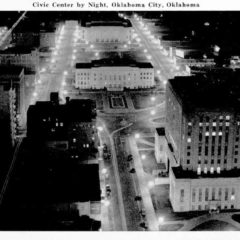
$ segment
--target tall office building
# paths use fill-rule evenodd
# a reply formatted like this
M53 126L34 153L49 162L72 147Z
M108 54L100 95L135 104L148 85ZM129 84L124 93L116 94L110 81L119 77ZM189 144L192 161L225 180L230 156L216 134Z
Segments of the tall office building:
M215 209L240 209L240 203L240 110L239 106L240 96L240 71L225 71L223 72L198 76L176 77L173 79L169 80L166 91L166 109L167 137L172 150L170 174L170 200L174 211L178 212Z

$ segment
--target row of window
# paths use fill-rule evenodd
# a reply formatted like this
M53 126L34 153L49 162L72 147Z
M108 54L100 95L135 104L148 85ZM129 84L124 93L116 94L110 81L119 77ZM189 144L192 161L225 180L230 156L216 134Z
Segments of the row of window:
M235 188L218 188L212 187L214 188L205 188L205 190L201 188L197 189L193 188L192 191L191 198L192 202L212 201L230 201L228 200L234 201L235 199ZM182 204L185 200L185 194L184 189L180 189L180 201Z
M210 209L209 204L204 204L206 205L196 205L198 206L192 205L192 211L198 211L196 210L200 211L204 210L208 211ZM222 206L221 205L221 209L227 209L231 208L229 209L234 209L234 204L231 204L230 207L228 205Z

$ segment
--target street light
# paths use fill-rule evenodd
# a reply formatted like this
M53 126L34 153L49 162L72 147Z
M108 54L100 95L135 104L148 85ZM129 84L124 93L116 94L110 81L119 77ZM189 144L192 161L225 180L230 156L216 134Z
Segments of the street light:
M165 81L164 79L163 84L166 85L167 83L166 79Z
M152 103L153 102L157 99L153 96L151 98Z
M107 169L105 168L102 169L102 174L106 174L107 173Z
M109 200L105 200L104 204L107 208L110 204L110 201Z
M69 74L68 73L67 71L63 71L65 72L63 73L65 76Z
M164 220L164 217L159 217L158 220L159 224L163 224Z
M97 128L100 132L103 131L103 127L102 126L98 126Z
M136 138L134 139L139 139L140 138L140 134L138 133L136 133L134 137Z
M142 154L144 155L141 155L141 159L144 160L146 159L146 155Z
M148 184L149 188L155 187L153 186L155 185L153 181L149 181Z
M151 115L155 115L156 111L155 113L155 110L151 110L150 113Z
M37 96L37 92L34 92L33 95L35 98Z

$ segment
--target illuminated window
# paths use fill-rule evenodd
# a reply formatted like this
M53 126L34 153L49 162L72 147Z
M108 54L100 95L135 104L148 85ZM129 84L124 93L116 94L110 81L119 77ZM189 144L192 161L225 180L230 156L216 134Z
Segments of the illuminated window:
M73 140L74 144L76 141L76 139L74 137Z
M216 126L216 122L214 122L213 121L212 126Z
M204 169L204 173L207 174L207 167L205 165Z
M188 138L187 141L189 143L191 143L191 138Z
M220 174L221 170L221 168L219 167L217 167L217 173Z
M199 165L197 169L197 174L200 175L201 173L201 167Z
M226 122L226 126L229 126L229 122Z
M218 135L221 136L222 136L222 132L219 132Z
M212 132L212 136L216 136L216 132Z
M205 136L209 136L209 132L205 132Z
M230 116L228 114L226 117L226 120L230 120Z
M214 171L214 167L211 167L210 169L210 173L212 173L213 175Z

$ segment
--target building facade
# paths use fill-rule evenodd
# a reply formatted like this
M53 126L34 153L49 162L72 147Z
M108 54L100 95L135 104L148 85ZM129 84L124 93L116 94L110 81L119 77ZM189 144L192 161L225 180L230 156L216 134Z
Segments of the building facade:
M33 49L26 47L14 47L10 48L5 49L7 50L0 51L0 64L3 65L11 65L24 67L26 70L33 71L38 71L39 65L39 53L37 49Z
M130 63L126 61L115 61L103 59L101 60L96 60L89 63L77 63L75 73L75 80L74 84L76 88L83 89L102 89L106 88L108 90L123 90L123 88L135 89L140 88L150 88L155 85L154 78L154 69L151 63L139 63L141 62Z
M10 89L13 89L15 93L15 104L14 102L16 114L18 124L21 124L22 121L24 116L25 110L25 101L24 96L25 90L24 81L25 77L24 73L24 69L20 67L15 67L17 66L11 67L4 66L0 67L0 86L2 86L3 91L10 91ZM5 99L7 101L5 97L1 98L4 103ZM9 93L5 92L2 96Z
M130 22L131 21L90 21L92 22L88 22L84 23L80 29L80 35L82 39L93 43L124 43L132 40L132 26Z
M239 187L240 175L239 149L240 145L240 112L237 106L238 99L237 96L239 86L236 79L238 78L239 72L234 73L228 70L225 74L208 74L207 77L201 76L177 77L169 81L166 92L166 108L167 138L173 149L170 173L170 198L174 211L186 211L216 209L238 209L240 206L240 201L239 197L240 191ZM228 95L227 92L233 93Z
M0 85L0 121L6 122L6 127L9 129L5 131L9 134L9 135L12 147L14 145L16 137L18 121L17 117L16 106L16 90L11 87L9 87L9 88L3 85Z

